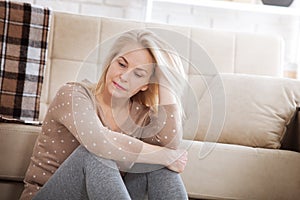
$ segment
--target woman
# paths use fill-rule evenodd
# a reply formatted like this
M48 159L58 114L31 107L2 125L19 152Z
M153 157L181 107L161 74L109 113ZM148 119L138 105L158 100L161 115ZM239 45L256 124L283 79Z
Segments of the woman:
M178 173L183 172L187 159L187 154L185 150L178 149L182 135L181 119L182 113L179 100L174 94L174 87L177 93L182 85L178 74L184 74L181 62L177 54L153 33L145 30L134 30L121 35L114 44L104 64L104 71L97 85L93 86L88 86L78 83L69 83L61 87L49 108L42 127L42 131L37 140L28 170L25 177L25 188L20 199L139 199L143 199L147 192L149 199L187 199L187 194Z

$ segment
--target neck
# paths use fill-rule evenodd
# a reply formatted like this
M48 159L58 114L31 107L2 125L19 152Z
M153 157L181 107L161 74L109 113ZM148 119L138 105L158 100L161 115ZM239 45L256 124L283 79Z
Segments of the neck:
M130 99L119 99L113 98L113 97L102 92L96 96L96 99L99 104L102 111L102 117L101 115L102 122L112 130L119 130L120 127L128 118L130 114Z

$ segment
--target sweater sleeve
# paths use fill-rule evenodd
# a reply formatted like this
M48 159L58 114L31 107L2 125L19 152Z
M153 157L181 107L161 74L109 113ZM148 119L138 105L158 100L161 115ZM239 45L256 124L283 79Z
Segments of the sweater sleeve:
M49 112L52 112L53 119L59 122L69 130L79 142L79 143L87 148L91 152L101 157L118 161L129 162L134 162L142 150L143 142L124 134L112 131L104 127L97 114L97 108L89 91L83 86L77 83L68 83L60 88L49 109Z
M173 149L177 149L182 139L182 122L178 110L177 106L174 104L170 104L168 105L162 105L158 106L158 111L155 115L153 111L150 111L148 124L143 128L142 141L155 145L164 146Z

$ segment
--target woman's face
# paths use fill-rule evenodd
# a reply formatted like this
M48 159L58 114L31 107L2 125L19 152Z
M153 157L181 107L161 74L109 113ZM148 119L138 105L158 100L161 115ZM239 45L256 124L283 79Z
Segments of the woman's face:
M113 61L109 67L107 72L106 77L105 91L109 93L112 97L123 98L129 99L130 98L140 91L144 91L147 90L150 79L153 73L154 67L154 60L148 50L144 49L139 49L116 57Z

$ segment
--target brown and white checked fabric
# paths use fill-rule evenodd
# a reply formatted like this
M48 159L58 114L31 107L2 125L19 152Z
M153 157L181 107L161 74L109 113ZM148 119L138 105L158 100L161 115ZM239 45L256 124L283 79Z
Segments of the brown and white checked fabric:
M50 28L51 11L50 9L22 2L0 1L0 115L3 118L11 118L34 121L38 119L39 114L40 98L43 80L44 70L46 63L46 57L48 45L48 35Z

